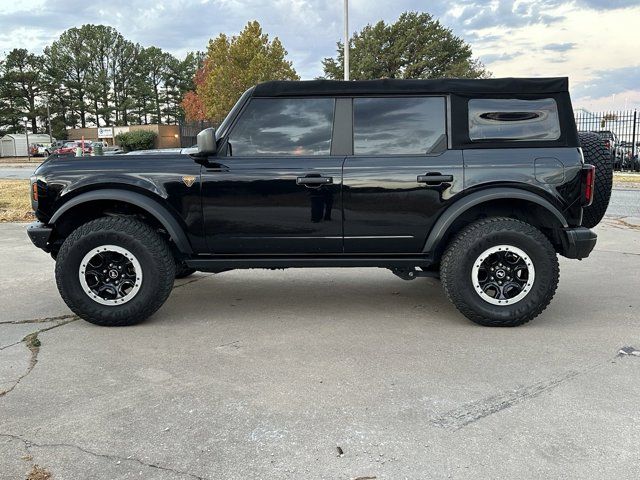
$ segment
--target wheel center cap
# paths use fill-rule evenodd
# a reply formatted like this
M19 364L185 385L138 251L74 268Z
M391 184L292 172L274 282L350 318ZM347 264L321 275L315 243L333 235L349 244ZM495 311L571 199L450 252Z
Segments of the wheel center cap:
M110 279L116 279L119 275L118 271L114 269L110 270L109 270L108 274Z
M505 271L501 269L496 271L496 277L500 278L501 279L505 277Z

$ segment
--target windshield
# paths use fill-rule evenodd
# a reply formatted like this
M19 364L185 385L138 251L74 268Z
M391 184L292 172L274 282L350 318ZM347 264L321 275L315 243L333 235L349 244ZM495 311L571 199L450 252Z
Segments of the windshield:
M251 94L255 87L252 87L243 93L243 94L230 111L216 131L216 138L220 139L224 135L228 129L232 120L236 117L238 112L242 107L247 99Z

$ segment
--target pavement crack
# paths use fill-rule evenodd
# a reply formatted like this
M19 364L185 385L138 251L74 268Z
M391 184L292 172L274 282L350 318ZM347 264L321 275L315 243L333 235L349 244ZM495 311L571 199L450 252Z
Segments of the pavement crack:
M78 319L79 317L75 316L67 316L67 318L54 325L40 329L27 335L19 342L12 344L16 345L23 342L27 348L31 351L31 357L26 371L16 379L12 386L5 390L0 392L0 399L15 389L20 382L31 373L31 372L35 367L38 361L38 356L41 344L39 338L38 339L39 334L70 323ZM10 347L8 345L2 349Z
M65 320L73 318L77 318L77 315L68 314L67 315L63 315L51 317L47 317L32 319L22 320L4 321L0 321L0 325L12 325L25 324L40 323L44 323L61 320Z
M111 461L123 463L130 462L149 468L155 469L198 480L208 480L207 478L188 472L157 464L143 461L133 457L125 457L117 455L102 453L87 449L74 444L64 443L46 443L40 444L16 435L0 433L0 437L9 438L23 442L28 453L31 453L31 448L66 448L73 449L86 454L99 458L103 458Z
M458 430L468 425L491 415L507 409L527 400L535 398L579 376L583 375L614 361L610 359L608 362L596 364L580 370L572 370L560 376L554 378L486 397L460 406L444 413L430 420L430 424L447 429Z
M1 347L0 346L0 351L4 350L4 349L12 347L19 344L23 342L23 340L20 340L11 344L5 345Z

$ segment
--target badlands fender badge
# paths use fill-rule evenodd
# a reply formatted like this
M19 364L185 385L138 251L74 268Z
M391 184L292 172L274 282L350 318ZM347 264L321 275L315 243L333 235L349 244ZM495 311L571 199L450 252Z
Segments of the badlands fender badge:
M186 176L182 176L182 180L184 184L188 187L191 187L194 183L197 177L189 175L184 175Z

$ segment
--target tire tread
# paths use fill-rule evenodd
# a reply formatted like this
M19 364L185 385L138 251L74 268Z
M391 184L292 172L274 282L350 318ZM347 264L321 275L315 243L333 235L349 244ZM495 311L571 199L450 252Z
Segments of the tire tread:
M484 326L514 327L525 324L542 313L548 306L555 294L559 278L559 267L555 250L545 235L531 225L523 221L506 217L491 217L473 223L461 230L448 246L441 260L440 273L442 286L447 297L461 313L474 322ZM470 250L479 239L488 234L507 230L514 231L530 236L542 245L549 256L553 269L552 274L555 280L547 294L534 310L525 312L509 320L490 318L477 312L473 307L465 302L460 294L460 288L453 273L455 264Z
M67 306L79 316L91 323L104 326L125 326L139 323L153 314L162 306L172 291L175 274L175 262L169 246L166 240L144 222L128 217L102 217L83 224L71 233L64 241L57 257L55 272L56 283L59 291ZM105 316L105 307L96 303L93 308L84 308L77 304L67 290L65 283L65 275L69 274L65 269L65 261L79 240L91 234L98 232L113 232L113 231L126 234L143 243L147 250L155 260L155 264L159 271L159 288L143 308L133 310L127 302L118 308L118 315Z
M606 148L602 139L598 134L589 132L579 132L579 137L585 160L585 163L594 165L595 169L595 186L594 197L591 205L583 209L583 218L582 225L588 228L593 228L602 220L608 207L611 195L613 182L613 166L610 152Z

